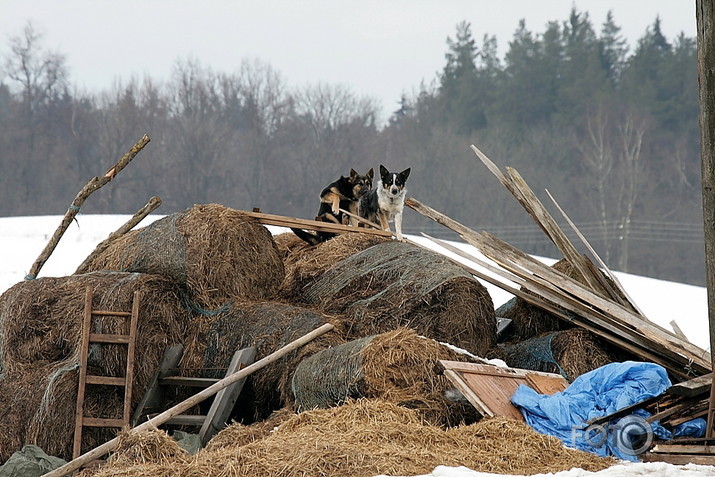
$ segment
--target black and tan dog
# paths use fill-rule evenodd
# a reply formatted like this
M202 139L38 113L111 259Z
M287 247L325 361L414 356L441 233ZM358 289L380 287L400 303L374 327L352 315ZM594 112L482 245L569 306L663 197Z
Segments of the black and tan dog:
M372 167L365 175L361 175L352 168L348 177L342 176L323 189L320 194L320 205L316 220L345 225L357 225L357 220L343 213L340 209L345 210L357 216L359 199L371 190L373 182L374 172ZM294 228L290 229L299 237L311 245L323 242L335 236L337 234L326 232L320 232L312 233L301 229Z
M402 231L402 218L406 193L405 185L410 173L410 168L398 173L391 172L380 164L380 178L375 189L371 191L360 199L358 211L360 216L378 225L384 230L389 231L389 222L394 220L395 228L395 234L398 240L403 240Z

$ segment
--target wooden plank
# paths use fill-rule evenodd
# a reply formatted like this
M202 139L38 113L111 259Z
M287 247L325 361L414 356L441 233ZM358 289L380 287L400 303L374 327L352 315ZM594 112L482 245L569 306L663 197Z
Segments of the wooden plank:
M715 464L715 456L708 455L686 454L668 454L646 453L640 456L643 462L663 462L675 465L685 465L690 464L714 466Z
M225 427L236 402L244 386L246 379L244 378L225 388L218 392L208 412L205 420L199 432L199 437L204 445L219 431ZM257 351L255 347L249 347L236 352L233 357L226 374L228 376L254 362Z
M91 315L98 316L110 316L129 317L131 316L131 312L114 311L104 310L93 310Z
M511 398L518 387L522 384L528 385L538 392L544 394L553 394L553 392L564 390L568 384L564 378L558 374L539 372L514 368L505 368L491 365L440 360L440 364L445 370L445 375L465 396L482 415L489 416L504 416L523 421L522 413L511 403Z
M167 376L158 380L160 385L182 386L191 387L206 388L214 384L220 380L213 378L190 377L180 376Z
M88 427L112 427L119 428L124 427L125 423L123 419L99 418L95 418L85 417L83 420L83 426Z
M183 344L176 344L165 349L159 370L153 377L142 398L137 406L131 419L131 423L132 427L136 426L146 415L160 410L164 401L165 389L159 385L159 379L168 376L172 369L177 367L183 355Z
M166 425L184 426L201 427L204 423L206 419L206 415L195 415L181 414L172 417L166 421Z
M629 295L618 279L608 267L585 237L547 189L545 189L546 194L547 194L563 217L583 244L596 260L603 271L616 286L622 295L626 297L628 305L641 316L645 317L645 315Z
M709 373L702 376L678 383L668 388L667 393L682 396L696 396L708 392L712 384L712 373Z
M129 344L129 335L113 334L90 333L89 339L91 343L119 344Z
M651 452L656 453L665 453L688 454L710 454L715 455L715 446L711 445L702 445L670 444L657 444L652 448Z
M125 386L126 382L124 377L114 377L91 375L86 375L85 380L86 384L100 385L117 386Z
M135 361L136 341L138 329L139 314L141 298L141 292L136 290L133 294L132 307L130 322L129 340L127 344L127 359L125 371L125 376L126 384L124 390L123 417L124 424L128 425L130 421L132 412L131 410L133 387Z
M622 408L610 414L591 419L585 422L589 425L596 425L605 423L611 420L625 415L630 414L637 409L639 409L656 402L662 397L660 396L654 396L644 400Z
M82 431L84 415L84 402L87 371L87 360L89 345L89 332L91 324L93 291L92 287L86 287L85 294L85 301L80 354L80 364L75 416L75 425L73 443L73 459L80 455L81 449Z
M362 227L358 227L304 219L281 216L270 214L242 211L242 214L255 218L262 224L279 226L338 233L364 233L388 237L394 236L391 232L378 229L374 229Z

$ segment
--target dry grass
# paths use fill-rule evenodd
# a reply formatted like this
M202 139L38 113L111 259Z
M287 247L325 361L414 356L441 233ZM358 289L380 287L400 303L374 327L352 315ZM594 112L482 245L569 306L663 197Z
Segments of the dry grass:
M116 457L94 473L94 477L115 476L235 476L370 477L381 474L394 475L416 475L431 472L437 465L466 466L477 471L526 475L567 470L576 467L596 471L613 465L614 461L564 447L558 439L536 433L524 423L504 418L491 418L472 425L444 429L425 423L416 412L384 401L363 399L334 408L304 412L290 418L265 437L248 443L241 438L233 446L226 439L222 446L203 450L187 461L183 455L169 461L146 462L141 451L132 453L141 456L135 461L129 458ZM126 453L132 452L125 448L119 452ZM222 432L231 432L230 427Z

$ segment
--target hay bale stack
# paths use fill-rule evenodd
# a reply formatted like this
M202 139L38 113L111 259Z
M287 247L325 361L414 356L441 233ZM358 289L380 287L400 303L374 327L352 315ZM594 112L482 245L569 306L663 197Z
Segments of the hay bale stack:
M186 287L193 305L200 310L217 310L236 297L247 299L264 299L274 297L284 276L283 261L270 232L255 219L247 216L239 211L216 204L196 205L185 211L167 216L143 228L130 232L116 240L79 272L99 270L128 271L163 275Z
M407 243L391 241L374 245L339 262L303 285L294 299L320 307L327 313L343 315L349 325L347 337L353 339L394 330L400 327L409 327L430 338L451 343L477 355L485 354L495 344L496 322L492 300L486 288L460 267L442 255Z
M232 305L231 310L220 313L212 317L204 317L191 338L191 344L186 347L181 364L181 368L226 368L236 350L251 346L257 347L256 360L261 359L292 341L329 322L336 326L334 330L321 336L250 376L235 408L237 415L233 417L238 421L252 422L265 418L272 412L285 406L290 387L290 377L300 361L318 351L344 342L340 321L321 312L277 302L237 302ZM223 377L223 371L205 372L204 377Z
M122 476L131 477L181 475L213 475L289 477L299 475L305 477L339 476L370 477L377 475L426 475L439 465L464 466L483 472L517 475L566 471L575 467L590 471L599 471L615 464L615 460L564 447L559 439L538 433L522 422L500 417L485 419L475 424L446 429L426 424L416 412L382 401L365 399L334 408L305 412L291 418L263 439L246 444L242 441L233 446L202 450L188 463L183 456L168 462L142 459L118 459L101 466L93 476L98 477ZM174 444L167 442L165 446L175 453Z
M7 419L0 422L0 433L9 440L35 443L50 454L70 458L74 420L81 332L86 286L94 288L93 309L131 311L133 293L138 290L141 294L134 381L133 406L138 402L159 365L166 345L183 341L191 316L183 307L178 286L164 277L135 273L95 272L58 278L48 277L18 283L0 296L0 360L5 376L0 385L0 395L21 398L27 409L15 415L21 421L19 428ZM122 376L126 365L126 347L118 345L92 345L88 364L93 373L112 376ZM109 416L104 411L121 409L122 397L119 389L88 386L85 404L86 414L95 417ZM104 333L127 333L128 322L114 316L95 317L92 331ZM83 449L108 440L105 436L93 436L91 431L84 434Z
M294 408L299 411L336 406L353 399L364 398L377 398L416 410L429 422L436 425L449 426L476 421L480 417L472 406L463 400L457 400L453 384L440 372L439 360L470 361L469 355L460 353L431 339L418 336L414 330L402 328L394 331L350 341L342 345L323 350L303 360L296 369L291 384Z
M494 356L502 359L511 367L562 374L570 383L577 377L583 374L615 361L616 359L609 350L593 333L581 328L573 328L566 330L549 333L520 342L503 344L499 345Z
M346 233L314 246L310 246L291 232L277 237L280 249L284 251L285 257L285 278L281 288L281 295L288 300L296 299L300 301L302 291L305 286L319 277L329 269L339 262L353 255L377 244L389 242L387 238L374 235L358 233Z

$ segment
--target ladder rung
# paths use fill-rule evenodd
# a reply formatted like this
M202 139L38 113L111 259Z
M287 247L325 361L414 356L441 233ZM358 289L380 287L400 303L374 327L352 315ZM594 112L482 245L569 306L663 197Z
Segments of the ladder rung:
M178 425L194 426L201 427L205 421L206 417L205 415L178 415L171 418L166 422L167 424Z
M181 376L170 376L159 379L159 384L164 385L182 386L195 387L200 387L205 388L210 386L214 384L219 381L219 379L211 378L185 377Z
M115 427L120 428L127 424L121 419L98 418L94 418L84 417L82 420L82 425L86 427Z
M92 375L86 375L86 384L105 385L122 386L126 386L126 379L122 377L112 377Z
M131 316L131 312L112 311L100 310L92 310L91 313L92 315L105 316Z
M122 344L128 344L130 340L129 335L113 334L101 334L91 333L89 336L89 343L99 343Z

